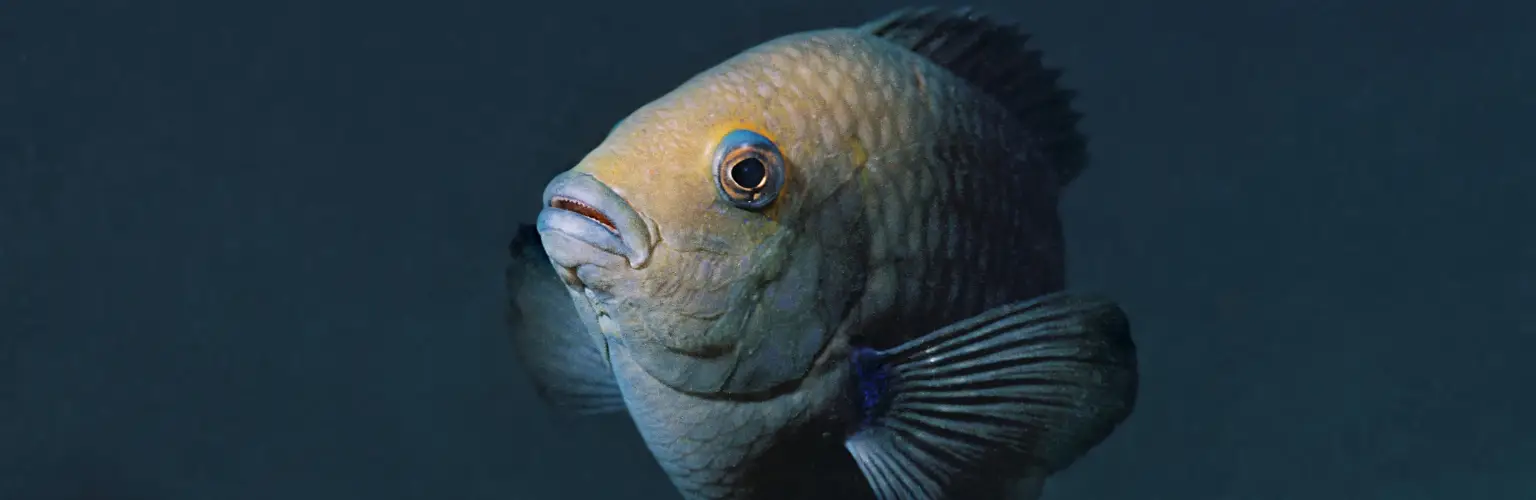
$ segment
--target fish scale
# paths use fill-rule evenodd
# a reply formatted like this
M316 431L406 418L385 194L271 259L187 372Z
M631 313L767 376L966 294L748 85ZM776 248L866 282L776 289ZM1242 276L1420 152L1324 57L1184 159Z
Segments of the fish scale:
M948 131L899 149L909 154L891 159L893 164L871 170L871 180L863 185L872 190L871 217L888 222L875 226L874 245L893 245L891 249L875 248L870 259L895 266L897 298L890 308L912 314L886 318L890 323L910 326L909 334L887 340L895 343L996 305L1012 296L1041 294L1059 289L1060 277L1046 272L1058 259L1047 248L1046 255L1032 262L1022 243L1060 238L1048 222L1056 218L1053 190L1040 193L1033 212L1017 211L1016 193L1032 194L1028 169L1035 168L1010 153L1015 147L978 147L1010 138L1004 125L987 129L965 119L978 111L961 108L948 115L902 114L915 120L927 120L915 129ZM924 220L925 213L939 208L952 209L951 216L942 222L948 229L936 231L941 241L926 242L927 233L907 222ZM946 293L954 294L944 301L925 300ZM929 250L929 244L949 250L940 254ZM944 276L949 278L937 283L930 276ZM927 182L934 184L925 190L920 184ZM942 75L928 78L944 82ZM923 197L914 196L918 192L929 193Z

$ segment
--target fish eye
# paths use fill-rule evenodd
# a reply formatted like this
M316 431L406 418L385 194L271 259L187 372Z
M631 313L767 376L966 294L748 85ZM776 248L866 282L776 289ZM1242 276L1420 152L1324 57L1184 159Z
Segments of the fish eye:
M782 155L776 145L769 139L760 134L747 130L734 130L723 137L716 149L714 165L714 175L718 192L721 198L739 208L754 210L765 208L777 198L784 183L784 167Z

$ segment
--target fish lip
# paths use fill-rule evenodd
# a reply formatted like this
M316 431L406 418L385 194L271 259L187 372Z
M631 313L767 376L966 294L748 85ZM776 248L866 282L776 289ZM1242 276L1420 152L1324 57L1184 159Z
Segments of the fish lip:
M569 171L557 176L548 183L542 196L543 208L538 216L537 229L542 235L559 235L603 252L625 258L632 269L640 269L648 263L654 246L651 227L631 204L605 184L588 173ZM560 265L571 269L585 263L597 263L586 250L551 248L549 243L560 244L550 240L545 251L555 258L558 252L569 258Z

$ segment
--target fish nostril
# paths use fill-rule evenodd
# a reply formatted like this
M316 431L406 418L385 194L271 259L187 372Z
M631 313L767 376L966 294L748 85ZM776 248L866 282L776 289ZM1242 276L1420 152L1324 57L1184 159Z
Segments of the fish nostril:
M618 233L618 229L616 223L606 214L592 206L574 199L560 196L556 196L551 198L549 205L553 208L564 210L576 213L601 224L614 233Z

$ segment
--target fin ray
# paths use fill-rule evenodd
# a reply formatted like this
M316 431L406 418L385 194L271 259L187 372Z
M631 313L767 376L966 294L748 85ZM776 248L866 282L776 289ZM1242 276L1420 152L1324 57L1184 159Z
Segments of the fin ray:
M1124 313L1111 301L1096 297L1059 293L996 308L872 355L856 355L854 362L878 365L854 370L859 373L879 372L884 384L881 404L873 405L864 425L845 444L881 500L940 498L970 486L960 483L992 481L997 476L1059 472L1109 435L1133 410L1138 385L1135 350Z
M1085 168L1087 161L1086 139L1076 125L1082 116L1070 106L1075 93L1057 85L1062 71L1042 65L1042 53L1026 46L1029 36L1012 23L1002 22L970 8L947 8L925 7L901 9L859 27L863 31L895 43L924 56L965 80L1000 103L1024 125L1050 164L1055 167L1058 185L1067 186Z

